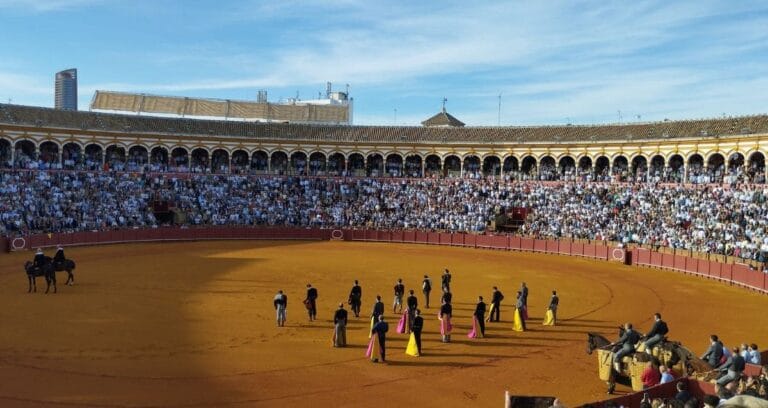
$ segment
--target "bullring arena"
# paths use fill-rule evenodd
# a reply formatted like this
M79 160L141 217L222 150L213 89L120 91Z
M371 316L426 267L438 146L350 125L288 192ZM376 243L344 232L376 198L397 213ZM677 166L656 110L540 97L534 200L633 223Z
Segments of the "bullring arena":
M614 339L617 324L626 320L647 329L653 312L660 311L671 325L673 336L698 353L704 350L709 333L715 331L728 341L768 337L768 326L753 323L760 320L767 301L764 295L718 282L657 269L627 266L603 260L533 253L411 244L298 240L221 240L76 247L68 250L68 256L78 260L75 286L60 286L57 295L28 294L20 265L30 256L23 252L0 256L0 281L3 324L0 369L2 407L68 406L146 407L151 406L295 406L309 399L317 406L365 406L369 401L399 396L421 406L499 406L504 390L523 395L557 395L570 406L604 398L605 385L597 379L595 357L585 355L585 332L595 331ZM337 302L345 300L353 279L360 279L363 289L363 312L367 317L374 293L381 293L388 304L392 285L399 276L411 288L425 272L436 278L445 266L452 270L455 299L455 342L440 344L434 305L425 313L424 356L416 358L403 354L407 336L389 332L389 364L373 364L364 357L368 325L366 319L352 319L348 335L350 348L331 348L332 314ZM512 332L508 305L503 304L501 324L488 324L486 339L466 339L476 295L489 295L494 284L510 296L523 280L531 287L529 332ZM559 325L552 327L539 325L552 287L558 290L562 299ZM288 327L275 328L272 296L279 287L289 295ZM319 289L319 319L310 324L301 303L306 281Z
M595 332L616 340L617 325L628 321L647 332L654 312L661 312L671 328L670 336L699 355L708 347L708 334L717 333L729 346L747 342L767 344L765 251L761 246L764 201L755 200L747 209L732 206L762 196L768 140L768 116L619 125L506 128L359 127L245 123L100 114L0 105L0 140L2 232L0 268L0 407L299 406L366 406L385 399L422 406L500 406L503 394L558 396L569 406L605 399L605 383L598 379L596 356L586 354L586 333ZM436 320L439 289L433 291L432 309L425 309L424 355L416 358L404 354L407 336L393 332L397 317L391 313L392 285L401 277L407 289L419 287L423 274L430 274L436 287L444 267L453 272L455 330L452 344L441 343ZM57 294L46 294L39 278L37 293L28 294L23 266L40 246L50 253L57 244L65 245L68 258L77 262L75 286L66 286L60 273ZM596 192L583 202L603 204L601 216L634 228L629 234L609 226L596 233L588 222L547 228L561 210L527 197L534 194L567 200L580 188ZM347 348L332 348L332 312L347 296L355 278L363 287L363 318L350 320ZM382 294L389 323L387 364L374 364L364 356L374 295ZM489 300L493 285L505 292L501 323L488 323L486 339L466 338L478 294ZM657 220L639 205L610 198L632 193L674 201L696 199L695 210L684 206L687 224L662 213ZM513 332L509 314L521 281L530 287L528 332ZM513 209L533 209L510 231L494 231L494 214ZM272 299L279 288L288 294L288 327L276 328ZM307 282L319 289L318 320L309 323L302 302ZM559 323L552 328L541 325L552 289L560 293ZM719 226L702 226L712 218L730 226L721 240ZM727 220L737 209L746 223ZM499 202L525 201L502 209ZM324 201L317 192L338 194ZM69 206L64 217L54 215L63 206ZM498 190L519 198L494 196ZM407 207L421 199L429 205Z

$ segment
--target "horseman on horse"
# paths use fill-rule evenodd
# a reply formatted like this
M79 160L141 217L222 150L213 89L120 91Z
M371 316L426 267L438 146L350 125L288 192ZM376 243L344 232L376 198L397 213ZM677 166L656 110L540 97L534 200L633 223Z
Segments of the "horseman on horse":
M64 263L66 260L64 253L64 248L60 245L58 245L54 256L53 259L54 264L57 269L63 267Z
M641 335L633 329L633 325L630 323L625 323L623 335L615 342L610 344L609 346L619 346L619 350L614 353L613 364L617 372L621 372L620 364L623 357L632 355L635 351L636 344L640 341Z
M66 283L68 285L74 285L74 276L73 271L75 268L75 262L65 257L63 246L59 245L53 258L46 257L41 247L37 249L32 262L27 262L25 269L30 280L30 291L36 288L34 277L41 277L45 276L47 281L54 284L54 292L56 289L55 272L62 271L67 272L68 276ZM54 274L51 278L50 274Z
M42 268L46 263L46 257L43 252L42 248L37 248L37 249L32 262L33 266L37 268Z
M657 311L654 315L655 321L651 329L645 336L644 349L647 354L652 355L652 349L658 344L666 341L666 336L669 331L668 325L661 319L661 315Z

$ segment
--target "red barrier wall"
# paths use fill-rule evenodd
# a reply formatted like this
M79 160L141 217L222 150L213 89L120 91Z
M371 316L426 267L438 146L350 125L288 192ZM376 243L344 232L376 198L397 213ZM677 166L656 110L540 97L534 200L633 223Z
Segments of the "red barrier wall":
M534 249L534 240L530 238L521 238L521 244L520 249L524 251L533 251Z
M546 243L546 252L551 253L558 253L559 251L559 246L558 241L551 240L547 240Z
M583 256L584 254L584 243L577 243L573 242L575 243L571 243L571 255L578 256Z

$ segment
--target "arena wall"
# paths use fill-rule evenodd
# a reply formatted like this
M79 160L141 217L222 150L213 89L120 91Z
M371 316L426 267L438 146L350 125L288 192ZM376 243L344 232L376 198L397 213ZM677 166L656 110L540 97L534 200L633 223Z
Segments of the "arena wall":
M664 269L715 280L729 285L742 287L768 294L768 274L741 263L729 263L655 251L639 248L629 249L599 241L581 242L562 240L548 240L506 235L484 235L406 230L391 231L288 228L209 227L205 228L163 228L96 231L56 234L41 234L6 239L6 250L16 251L57 246L96 245L141 242L258 239L263 240L331 240L406 243L453 246L487 249L538 252L556 255L577 256L631 265ZM0 250L4 242L0 240Z

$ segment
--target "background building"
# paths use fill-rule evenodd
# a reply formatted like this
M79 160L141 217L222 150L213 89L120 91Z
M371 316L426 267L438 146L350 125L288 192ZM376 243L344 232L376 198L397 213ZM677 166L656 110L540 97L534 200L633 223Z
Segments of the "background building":
M318 99L302 100L294 97L279 103L268 102L266 91L259 91L256 101L196 98L176 96L165 96L97 90L90 105L91 112L114 113L176 118L281 123L327 125L352 125L352 101L347 92L334 92L328 82L325 98L318 94Z
M77 74L77 69L68 69L56 73L55 80L55 109L70 110L76 111L78 109L77 105L78 97Z

